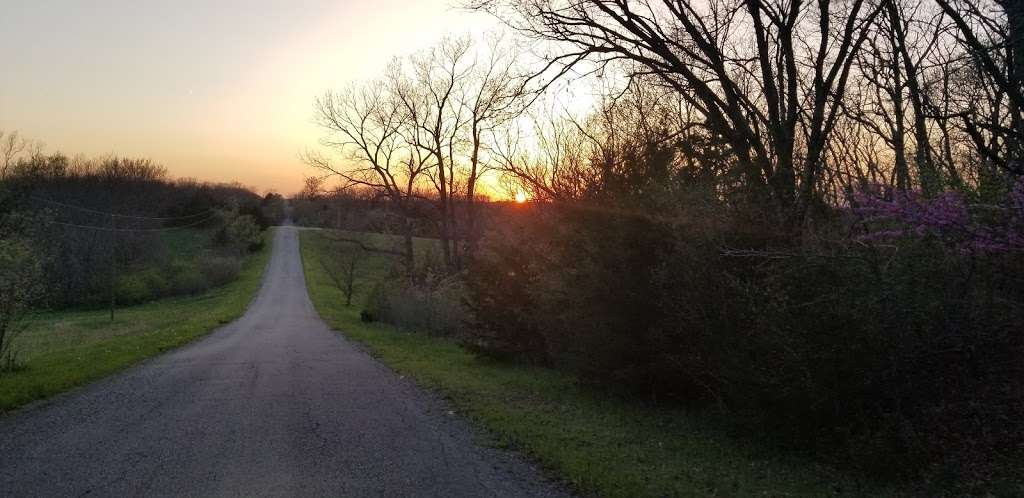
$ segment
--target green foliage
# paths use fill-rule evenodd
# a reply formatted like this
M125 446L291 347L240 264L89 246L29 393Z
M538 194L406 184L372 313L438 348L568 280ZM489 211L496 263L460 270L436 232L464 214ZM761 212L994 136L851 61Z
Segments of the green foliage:
M115 287L116 302L120 305L138 304L170 296L202 293L211 288L228 284L238 277L241 267L241 260L237 257L229 255L217 255L209 254L205 252L198 257L177 259L162 268L146 267L124 271L119 275ZM104 299L98 299L97 304L105 303ZM97 298L106 297L98 293Z
M373 289L364 310L376 319L405 328L439 336L459 336L462 332L468 316L462 302L464 291L458 279L432 279L420 282L410 281L404 276L395 275L380 281Z
M267 226L280 224L287 216L285 208L286 204L285 199L279 194L271 192L264 196L259 205L260 218L266 221ZM261 228L266 228L261 221Z
M249 215L239 215L230 220L227 224L226 230L229 243L233 246L240 252L250 251L249 252L258 250L262 245L262 239L259 226L253 216Z
M1013 360L1024 355L1019 323L1024 323L1024 268L1017 257L964 254L927 240L909 241L886 251L868 247L840 236L841 222L819 227L815 238L796 246L736 215L700 216L701 222L674 226L664 218L636 215L638 209L581 209L562 205L556 213L509 225L488 239L466 275L475 322L467 342L475 351L491 356L540 359L574 374L582 382L660 402L723 409L736 426L771 436L775 444L813 453L838 464L854 466L871 475L932 480L947 474L940 487L954 482L983 485L998 474L1011 475L1024 441L1024 422L1011 414L1024 412L1024 363Z
M423 261L410 273L395 270L373 287L364 310L376 319L401 327L440 336L460 336L469 317L463 302L465 291L460 278L447 275L439 267L440 263L432 257L433 251L426 251L423 256Z
M11 373L0 375L0 413L90 382L124 369L141 360L187 343L233 320L242 314L259 287L262 274L270 255L269 249L243 259L238 279L197 296L179 296L119 309L112 323L106 311L66 311L43 313L33 319L19 341L21 368Z
M173 290L174 294L195 294L203 291L207 289L208 283L202 272L196 265L190 262L178 261L171 266L170 281L170 285Z
M469 295L468 305L471 312L469 329L463 340L463 345L478 354L504 359L523 359L533 363L550 363L550 357L547 338L540 328L539 324L532 320L538 304L534 287L540 281L542 257L540 247L526 244L500 243L488 237L481 246L481 254L474 260L466 283ZM507 237L509 241L523 240L525 234L519 230L491 233L492 237Z
M13 232L30 239L35 251L43 257L48 307L104 306L109 299L111 263L117 264L117 273L130 279L134 273L160 268L165 280L172 280L166 269L173 260L205 257L210 245L210 232L217 223L216 210L232 206L262 223L261 197L241 187L169 180L163 168L147 160L114 157L69 159L64 155L57 153L51 155L37 154L22 157L0 184L0 225L14 226ZM150 292L142 292L140 283L123 284L132 288L131 296L163 297L173 293L172 286L153 280L154 273L142 277ZM115 234L104 231L112 222L110 213L125 216L117 220L121 230Z
M6 236L0 240L0 373L15 368L15 357L14 340L23 330L23 320L28 309L44 293L42 263L27 240L16 236Z
M138 273L138 277L144 282L150 293L146 300L152 299L169 295L171 291L171 285L170 280L166 274L158 268L146 268Z
M831 469L765 449L730 435L711 414L640 404L579 386L571 375L547 368L487 360L467 351L450 339L404 330L381 323L363 323L358 306L341 306L342 294L322 270L321 259L329 256L330 245L314 232L304 231L301 235L303 266L311 298L320 316L346 336L367 345L376 357L401 373L444 395L458 411L489 431L491 444L518 449L539 461L549 471L586 495L623 497L706 496L888 496L891 491L855 479ZM370 283L388 278L390 258L375 254L368 256L363 282ZM369 284L355 296L357 304L367 302L371 292ZM418 250L429 241L418 240ZM362 235L367 241L381 236Z
M342 291L345 298L345 306L351 306L353 296L360 286L359 277L362 271L361 263L365 256L363 248L350 242L339 241L334 243L328 257L321 260L323 270L338 289Z
M135 274L133 275L128 275L118 278L115 288L115 294L117 302L123 305L128 305L141 303L152 299L155 293L149 286L142 274Z
M214 242L228 248L233 254L240 255L258 250L262 247L261 226L255 216L241 213L236 205L219 213L223 225L214 238Z
M221 256L212 256L204 259L200 262L201 266L201 272L205 279L205 283L209 286L214 287L227 284L236 278L241 270L241 263L237 258Z

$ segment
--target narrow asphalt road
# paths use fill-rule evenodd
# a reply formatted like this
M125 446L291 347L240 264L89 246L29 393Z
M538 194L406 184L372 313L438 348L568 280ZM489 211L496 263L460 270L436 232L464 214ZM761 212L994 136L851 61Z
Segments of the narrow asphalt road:
M0 418L0 496L387 496L560 496L564 493L515 455L475 444L473 431L435 397L418 389L331 330L318 318L306 292L295 227L279 228L261 290L241 319L186 347L148 361L125 372L52 401Z

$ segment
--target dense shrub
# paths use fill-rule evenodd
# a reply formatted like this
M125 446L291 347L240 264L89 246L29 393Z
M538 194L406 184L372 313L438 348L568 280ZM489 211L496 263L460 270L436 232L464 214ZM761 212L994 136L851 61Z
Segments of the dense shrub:
M18 228L17 232L27 239L43 260L48 306L55 308L74 306L102 306L109 301L111 263L116 264L120 275L128 280L136 279L135 273L145 271L138 281L122 283L126 302L185 292L195 292L206 287L193 275L178 278L170 268L172 259L194 259L209 248L209 239L203 233L217 229L222 219L213 214L231 208L246 219L234 229L245 241L238 244L257 249L263 239L252 237L251 226L266 226L280 213L283 200L278 196L262 197L238 185L216 185L187 180L170 180L163 168L145 159L106 157L94 159L37 153L18 157L0 183L0 221L30 217L38 221ZM116 237L110 233L111 213L118 215Z
M207 290L209 286L207 279L196 265L182 261L177 261L171 266L170 275L170 284L174 294L195 294Z
M174 294L177 291L173 288L172 281L173 274L168 275L168 270L152 267L144 267L120 274L115 285L115 295L117 303L124 305L141 303ZM98 299L95 304L106 303L104 299Z
M226 284L236 279L240 271L240 261L236 258L228 256L207 256L193 260L177 260L163 268L146 267L129 271L118 276L115 288L116 303L123 305L137 304L168 296L199 293L211 288ZM104 304L106 300L98 299L95 304Z
M150 291L151 299L168 295L172 291L169 279L165 272L156 267L149 267L140 271L138 275L142 280Z
M407 329L420 331L439 336L456 336L462 333L468 318L463 302L465 291L460 278L448 276L440 272L429 262L410 275L396 273L377 283L371 291L363 312L366 318L388 322Z
M208 286L215 287L223 285L236 279L241 269L240 261L236 258L221 256L213 256L211 257L203 258L201 262L202 269L202 273Z
M141 303L153 299L156 294L149 286L141 274L131 274L118 277L115 286L115 294L117 303L124 305Z
M283 222L287 217L285 199L279 194L272 192L266 194L260 202L258 221L263 230L272 225L277 225Z
M44 289L42 284L43 262L33 250L28 240L11 234L0 223L0 290L0 373L10 370L17 367L17 350L14 342L16 338L24 329L24 319L33 304L43 295Z
M478 257L474 260L466 279L468 295L467 304L470 311L468 333L464 339L464 346L478 354L506 359L521 359L536 363L549 363L553 354L549 352L547 337L540 321L536 320L538 307L542 300L536 288L544 263L537 239L531 244L521 243L528 235L524 226L506 226L489 234L482 243Z
M259 250L263 244L262 230L256 218L248 214L241 214L236 208L221 212L220 216L223 224L216 234L214 240L217 243L228 248L234 255L239 256Z
M1005 279L992 280L994 268L979 270L980 261L967 263L926 242L916 242L886 255L849 247L833 252L809 251L737 264L725 257L720 260L674 258L661 275L662 288L675 297L675 304L666 306L664 342L659 346L660 355L676 366L674 378L704 388L731 407L762 416L781 434L821 448L846 447L875 471L894 471L946 460L958 466L987 461L993 451L1008 451L1021 442L1022 426L1003 418L1022 409L1019 363L1007 360L1024 352L1015 327L1022 321L1020 283ZM698 289L679 284L681 276L706 275ZM981 453L967 454L971 446L987 448ZM995 299L994 289L1002 289L1004 299Z
M823 219L797 243L780 238L778 230L726 206L688 206L689 215L672 217L636 214L670 212L579 203L537 210L486 238L466 277L474 323L466 344L482 354L544 361L577 374L582 382L639 394L648 399L720 407L788 445L821 451L873 473L913 475L919 472L985 479L993 462L1019 458L1024 439L1024 361L1024 342L1019 329L1024 320L1024 263L1019 253L965 251L961 240L927 233L870 244L861 235L860 222L845 215Z

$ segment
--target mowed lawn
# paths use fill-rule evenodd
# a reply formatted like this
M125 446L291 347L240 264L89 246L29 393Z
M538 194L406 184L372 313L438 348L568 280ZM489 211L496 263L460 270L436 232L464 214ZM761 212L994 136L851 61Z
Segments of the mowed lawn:
M29 328L14 343L22 367L17 371L0 375L0 413L104 377L136 363L141 360L187 343L240 316L259 288L262 274L271 253L272 229L264 234L266 242L262 250L247 257L236 280L198 295L167 298L136 306L118 308L111 323L108 309L44 313L32 318ZM187 240L179 243L189 245Z
M581 492L609 497L724 496L885 496L892 491L862 482L829 468L775 452L769 447L732 437L705 415L647 407L579 387L570 376L548 369L483 360L471 354L452 341L401 330L382 324L360 322L360 309L375 281L383 277L390 263L387 256L373 255L366 263L354 305L346 308L342 294L326 278L319 259L330 246L316 229L301 232L303 265L310 295L321 317L344 335L363 344L385 364L448 398L459 412L486 430L485 443L520 450L540 462L551 473ZM387 241L380 235L346 233L346 237L362 237L370 243L382 244ZM432 240L417 240L418 250L426 251Z

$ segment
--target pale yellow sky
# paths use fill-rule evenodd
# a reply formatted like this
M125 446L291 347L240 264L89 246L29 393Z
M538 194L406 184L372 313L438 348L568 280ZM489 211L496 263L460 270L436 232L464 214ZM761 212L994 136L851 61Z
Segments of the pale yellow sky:
M3 0L0 11L0 130L20 130L24 135L45 142L48 150L95 155L110 153L149 157L167 166L173 176L215 181L238 181L261 191L271 189L287 194L297 191L308 170L297 157L300 152L316 145L321 132L311 124L312 99L325 90L378 75L393 56L407 54L434 43L446 33L476 32L496 28L493 18L452 9L453 0L333 0L216 0L164 1L128 0Z

